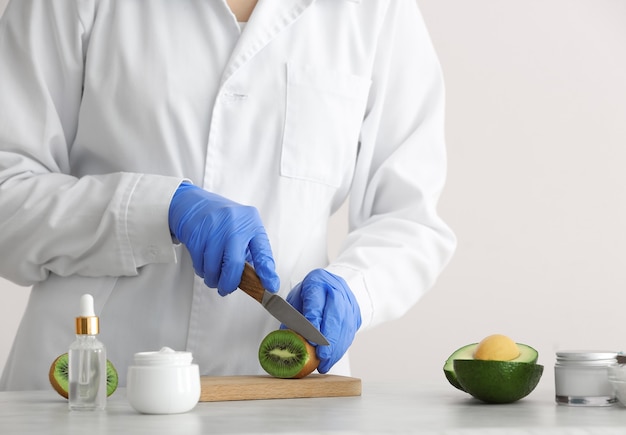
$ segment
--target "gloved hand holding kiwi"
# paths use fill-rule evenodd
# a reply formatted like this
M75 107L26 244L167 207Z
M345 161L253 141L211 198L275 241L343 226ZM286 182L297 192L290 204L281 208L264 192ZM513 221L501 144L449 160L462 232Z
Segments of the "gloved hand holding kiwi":
M354 295L343 278L333 274L323 269L315 269L306 276L303 281L293 288L287 297L287 301L305 316L329 340L330 346L317 346L316 354L320 362L317 369L321 373L327 373L336 362L343 356L350 346L361 323L360 309Z
M199 276L203 278L206 285L212 288L217 288L219 294L223 296L236 290L239 284L246 259L253 264L264 288L271 292L277 292L281 283L276 272L269 240L257 210L253 207L241 205L221 196L207 191L188 182L183 182L175 192L170 204L169 213L169 224L172 235L185 245L191 255L195 272Z

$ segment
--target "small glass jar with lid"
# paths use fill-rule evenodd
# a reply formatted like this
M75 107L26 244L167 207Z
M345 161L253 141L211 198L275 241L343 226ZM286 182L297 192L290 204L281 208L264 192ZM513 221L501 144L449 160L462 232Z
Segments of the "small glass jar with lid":
M556 402L561 405L578 406L610 406L617 402L614 389L609 381L608 370L610 366L616 363L617 352L609 351L576 351L561 351L556 353L555 378Z
M617 355L616 362L608 367L608 371L609 381L612 385L617 398L620 404L626 406L626 355L622 353Z

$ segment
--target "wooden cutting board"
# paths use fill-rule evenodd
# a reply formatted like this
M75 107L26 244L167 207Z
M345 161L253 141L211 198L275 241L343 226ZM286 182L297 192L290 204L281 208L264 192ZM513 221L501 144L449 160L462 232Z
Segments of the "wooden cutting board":
M332 397L361 396L361 380L357 378L333 375L312 374L302 379L280 379L265 375L253 376L201 377L201 391L200 402L206 402L246 400L297 398Z

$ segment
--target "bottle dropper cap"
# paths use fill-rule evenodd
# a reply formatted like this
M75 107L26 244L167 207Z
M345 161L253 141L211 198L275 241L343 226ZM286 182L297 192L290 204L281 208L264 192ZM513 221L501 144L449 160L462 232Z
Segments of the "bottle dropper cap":
M76 334L83 335L97 335L99 332L99 318L95 315L94 308L94 302L93 297L89 294L84 294L80 300L80 316L76 318Z

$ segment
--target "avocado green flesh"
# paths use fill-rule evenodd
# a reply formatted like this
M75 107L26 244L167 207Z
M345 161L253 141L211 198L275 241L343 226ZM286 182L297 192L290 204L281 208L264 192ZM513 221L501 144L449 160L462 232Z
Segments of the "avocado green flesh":
M443 368L445 376L451 385L460 390L464 391L463 387L460 384L457 379L453 366L453 361L456 359L472 359L474 351L478 343L473 343L462 347L453 352L450 356L446 361Z
M454 360L472 360L478 343L473 343L462 347L453 352L446 361L443 368L446 377L450 384L462 391L466 391L459 382L456 375L453 364ZM516 343L520 351L520 355L516 358L507 362L521 362L535 364L538 359L538 352L533 348L527 345L519 343Z
M486 403L512 403L530 394L538 384L543 372L543 366L535 363L475 360L473 359L463 360L458 359L453 361L453 366L457 381L465 392Z

